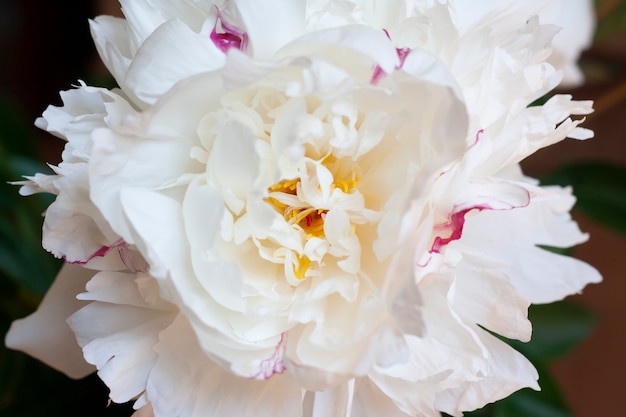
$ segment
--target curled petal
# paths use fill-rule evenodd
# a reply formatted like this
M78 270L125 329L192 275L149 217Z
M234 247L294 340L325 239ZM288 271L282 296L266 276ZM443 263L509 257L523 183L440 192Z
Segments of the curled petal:
M83 355L73 332L66 322L68 318L87 303L76 299L76 295L83 291L87 282L94 273L79 266L66 264L62 268L53 284L44 298L37 311L27 317L13 322L5 340L6 345L10 348L20 350L42 361L72 378L81 378L95 371L94 367L83 359Z

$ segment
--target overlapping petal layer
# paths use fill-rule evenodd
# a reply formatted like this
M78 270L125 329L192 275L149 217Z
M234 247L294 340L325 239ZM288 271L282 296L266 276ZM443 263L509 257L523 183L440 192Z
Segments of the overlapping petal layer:
M558 94L539 107L528 106L559 84L561 73L547 62L556 28L546 24L553 3L542 0L472 9L467 1L368 2L298 1L158 1L121 1L127 19L98 18L91 24L97 48L122 90L109 91L82 85L63 94L64 107L48 109L38 125L68 140L62 162L51 176L36 175L24 183L23 193L50 192L58 196L45 217L44 247L91 272L80 304L56 314L67 320L88 363L95 365L116 403L135 399L136 416L271 415L309 416L460 415L525 387L538 388L536 371L524 357L489 333L526 341L532 333L526 310L531 303L551 302L577 292L600 277L593 268L577 260L548 252L539 246L569 247L587 239L568 215L574 200L569 189L541 186L521 173L519 162L537 150L566 138L587 139L593 135L579 125L592 106ZM6 343L54 363L54 355L45 355L25 334L26 326L43 326L46 302L41 311L12 329ZM79 372L61 362L56 365L77 376ZM76 297L73 286L58 297Z

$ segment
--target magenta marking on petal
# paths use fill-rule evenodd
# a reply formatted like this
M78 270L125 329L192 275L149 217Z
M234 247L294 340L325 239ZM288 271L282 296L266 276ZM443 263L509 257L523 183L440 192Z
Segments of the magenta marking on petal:
M432 248L428 253L427 258L425 257L421 257L423 258L419 260L421 261L416 262L416 266L422 268L424 268L428 266L432 259L432 255L433 251Z
M400 60L400 62L399 66L396 66L395 69L399 69L402 68L405 62L406 58L412 50L409 48L396 48L396 51Z
M452 241L457 240L461 237L462 233L463 226L465 221L465 214L470 210L464 210L460 212L454 213L450 216L450 220L446 223L442 224L441 227L444 230L451 230L449 237L436 236L432 245L430 252L440 253L442 247L443 247Z
M285 372L286 368L283 362L283 357L286 350L286 333L283 333L280 340L276 346L275 350L269 358L261 361L260 366L260 371L252 377L255 379L262 379L266 380L276 374L281 374Z
M93 259L97 257L103 257L107 255L111 250L127 244L121 239L108 246L103 246L84 260L67 261L67 259L65 256L63 257L67 262L71 264L84 265L88 263Z
M447 237L443 237L440 235L435 237L431 248L430 253L440 253L442 248L451 242L461 238L465 221L465 215L469 212L473 210L481 211L485 209L491 209L487 206L474 206L451 214L449 221L438 226L439 227L436 228L449 233Z
M409 48L396 48L396 52L398 56L400 63L399 65L395 66L395 70L401 69L403 66L407 57L412 50ZM386 74L378 64L374 68L372 76L369 84L376 85ZM387 30L383 29L384 32L390 40L392 40Z
M246 32L241 32L238 28L231 24L223 20L221 13L218 8L217 13L217 19L214 27L210 35L210 38L218 49L225 53L231 48L235 48L244 51L247 49L248 41L248 36ZM221 27L222 31L218 32L218 23Z
M373 72L370 82L371 83L369 84L376 85L384 75L386 75L385 73L379 65L376 65Z
M484 131L484 129L481 129L476 133L475 140L474 144L472 146L477 144L482 138Z
M453 213L449 216L449 221L445 223L435 226L436 229L443 232L442 234L435 237L429 253L440 253L442 248L451 242L459 239L462 237L463 229L465 222L465 215L469 212L475 210L479 211L488 210L509 210L528 206L530 203L530 196L527 190L528 200L525 204L517 206L515 204L505 208L495 208L486 204L473 206ZM442 237L446 235L448 237Z

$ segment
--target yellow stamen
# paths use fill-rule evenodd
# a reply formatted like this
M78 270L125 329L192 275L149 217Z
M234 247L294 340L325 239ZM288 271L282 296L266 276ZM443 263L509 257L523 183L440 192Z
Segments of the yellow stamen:
M336 187L341 189L344 193L348 193L351 190L357 187L358 183L358 176L353 176L353 178L349 180L335 180L333 183Z
M294 207L282 201L292 201L294 195L299 201L303 201L299 193L300 178L284 180L272 185L267 189L270 194L266 199L286 221L296 229L301 230L306 234L306 240L325 237L324 228L325 216L329 210L309 206L301 207ZM347 194L357 187L359 180L358 170L354 168L347 172L341 169L340 163L333 155L329 155L322 162L330 171L339 177L334 179L332 186ZM296 253L293 268L294 276L298 279L304 279L307 272L311 265L311 261L307 256ZM356 225L351 223L352 234Z
M281 202L274 197L269 197L265 200L270 202L285 219L290 225L298 225L307 235L307 240L313 237L323 238L324 234L324 216L327 210L310 207L303 207L297 208L291 207L286 204ZM285 180L271 186L268 190L270 193L275 192L279 192L296 196L299 179L293 179L291 180Z
M294 272L294 276L295 275L297 279L303 279L305 276L306 272L309 268L311 263L310 259L306 256L301 256L298 254L296 254L296 258L297 264L294 264L293 268Z
M280 182L273 185L269 187L269 192L281 192L289 194L295 195L297 190L297 184L301 181L297 177L296 179L286 180Z

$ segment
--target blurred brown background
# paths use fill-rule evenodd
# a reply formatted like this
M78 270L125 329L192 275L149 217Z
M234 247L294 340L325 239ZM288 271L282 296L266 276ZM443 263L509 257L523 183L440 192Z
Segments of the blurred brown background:
M26 0L1 0L0 8L0 90L16 107L29 124L50 104L60 104L58 92L68 88L80 78L90 82L102 75L88 29L87 18L104 13L119 13L116 0L70 2L66 3ZM626 238L575 213L583 229L591 234L591 241L576 249L575 254L598 268L605 278L602 284L588 287L582 295L574 297L575 301L593 309L599 316L598 324L588 340L567 357L556 362L552 368L576 417L625 416L623 401L626 373L626 280L624 276L626 253ZM595 99L596 112L587 119L585 126L595 131L597 138L586 142L568 141L541 151L524 163L525 172L533 176L539 176L568 161L597 160L616 162L626 166L626 43L626 32L619 32L596 42L584 55L581 64L587 76L587 84L571 92L576 99ZM60 158L61 141L34 129L42 160L56 164Z

